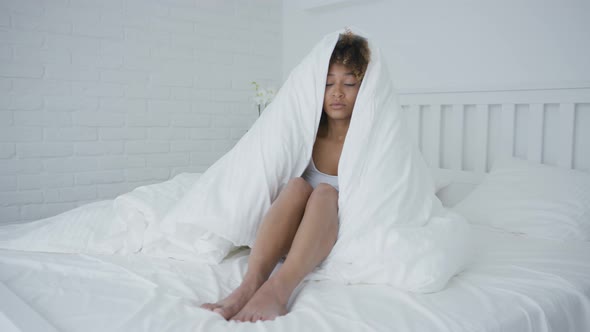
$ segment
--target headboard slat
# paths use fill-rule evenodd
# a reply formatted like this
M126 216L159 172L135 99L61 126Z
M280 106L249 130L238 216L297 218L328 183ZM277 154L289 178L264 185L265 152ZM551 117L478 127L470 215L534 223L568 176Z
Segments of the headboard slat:
M450 155L451 153L451 169L456 170L463 170L463 158L464 116L464 106L461 104L455 104L452 109L451 122L451 127L453 131L450 142L451 146Z
M437 168L441 166L440 150L441 146L441 117L442 109L440 104L431 104L429 108L429 129L428 127L430 133L429 138L429 155L427 159L430 163L430 167L435 167Z
M570 168L573 166L573 153L574 139L575 117L575 105L572 103L565 103L560 105L559 113L560 119L560 124L559 135L561 139L560 146L560 153L558 161L559 165L563 167Z
M528 134L527 155L527 159L534 162L541 163L543 159L543 136L544 104L539 103L535 103L530 105L528 117Z
M476 144L477 148L475 152L474 167L474 171L484 173L482 172L486 172L488 144L488 133L489 113L488 104L478 104L476 110L476 123L475 121L476 129Z
M515 104L502 104L501 113L501 131L502 135L500 137L501 141L500 150L500 155L504 157L510 157L514 156L515 138Z

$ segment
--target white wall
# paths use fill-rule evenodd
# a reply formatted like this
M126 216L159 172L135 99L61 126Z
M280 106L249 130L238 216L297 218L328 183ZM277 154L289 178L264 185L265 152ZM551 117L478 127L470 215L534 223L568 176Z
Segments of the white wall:
M280 81L281 55L281 1L199 0L0 0L0 223L37 219L53 215L91 201L113 198L140 185L163 181L182 171L202 171L234 144L257 117L257 112L250 101L252 80L275 85Z
M590 83L590 3L586 0L502 0L496 1L436 0L403 1L397 0L301 0L284 2L283 41L283 78L323 35L347 26L356 26L367 32L383 51L397 88L403 91L474 90L486 90L520 88L587 87ZM332 3L326 6L313 8L313 4ZM308 4L313 9L304 9Z

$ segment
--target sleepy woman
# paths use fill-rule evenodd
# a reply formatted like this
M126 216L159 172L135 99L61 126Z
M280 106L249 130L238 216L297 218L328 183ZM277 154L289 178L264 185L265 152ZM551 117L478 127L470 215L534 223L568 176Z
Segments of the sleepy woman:
M291 179L272 204L263 219L248 261L248 268L241 285L228 296L217 303L205 303L202 307L220 314L226 319L254 322L260 320L271 320L287 313L287 303L293 291L305 277L328 256L337 239L338 229L338 164L350 122L357 95L370 58L370 51L366 39L348 32L341 34L330 59L321 118L310 162L301 177ZM285 260L281 267L271 276L272 271L284 255Z

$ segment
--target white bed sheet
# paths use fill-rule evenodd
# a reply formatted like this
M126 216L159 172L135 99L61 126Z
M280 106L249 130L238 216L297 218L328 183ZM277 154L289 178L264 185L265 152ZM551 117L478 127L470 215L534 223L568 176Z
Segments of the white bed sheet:
M244 323L227 322L218 315L198 308L199 303L220 299L238 285L246 269L248 250L239 251L219 265L191 264L179 261L149 258L141 255L97 255L42 253L0 250L0 281L27 306L19 308L20 314L6 307L10 301L0 302L3 314L16 326L25 331L22 320L28 315L45 318L47 325L62 331L360 331L555 331L590 331L590 242L560 242L524 238L520 236L477 228L475 232L480 251L478 261L453 279L444 291L428 294L407 293L384 285L344 285L333 281L303 282L290 301L289 314L270 322Z

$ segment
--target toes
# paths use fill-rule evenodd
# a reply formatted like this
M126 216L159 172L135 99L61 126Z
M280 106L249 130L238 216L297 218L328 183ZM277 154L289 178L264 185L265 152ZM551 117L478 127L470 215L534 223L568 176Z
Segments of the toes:
M243 322L244 321L243 319L243 315L240 310L237 314L230 318L230 320Z
M260 313L252 313L244 312L240 311L240 312L229 319L229 320L243 322L249 322L266 321L273 320L278 316L274 315L267 315Z
M221 315L224 319L228 320L230 315L230 314L226 308L221 307L213 309L215 310L212 311L215 312Z
M231 318L231 320L234 320L242 322L254 322L252 314L246 312L240 311L240 312Z
M279 315L268 315L262 318L264 319L262 320L267 321L271 321L275 320L278 316Z
M204 309L206 309L212 311L216 308L220 306L214 303L205 303L200 306L200 307Z

